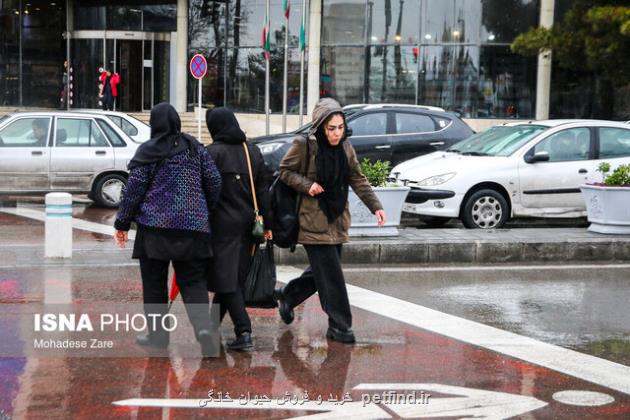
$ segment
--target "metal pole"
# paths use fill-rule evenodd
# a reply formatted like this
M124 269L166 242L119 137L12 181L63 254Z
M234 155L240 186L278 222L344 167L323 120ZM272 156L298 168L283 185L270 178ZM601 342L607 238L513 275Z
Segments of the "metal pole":
M303 126L303 116L304 94L304 85L303 87L304 79L304 68L305 48L302 48L302 45L300 43L300 75L299 98L299 127ZM306 0L303 0L302 5L302 25L300 31L300 41L301 39L302 35L301 31L303 27L305 31L306 4Z
M22 28L23 22L23 16L22 3L20 0L19 5L19 22L18 20L19 28L19 57L18 61L19 65L18 73L19 83L19 105L23 106L23 56L22 58L23 52Z
M202 101L202 80L200 77L198 80L198 137L197 137L200 142L201 140L201 117L202 111L201 113Z
M283 107L282 128L282 132L286 134L287 107L288 85L288 48L289 26L289 19L285 14L285 31L284 54L284 60L283 83Z
M224 54L224 85L223 106L227 106L228 74L228 51L229 29L229 2L230 1L226 0L225 5L225 24L224 47L225 45Z
M270 68L270 59L266 51L265 68L265 107L266 121L265 132L267 136L270 132L270 126L269 128L270 120L270 97L269 99L270 91L270 82L269 78ZM270 0L266 0L266 4L267 26L266 30L267 32L267 37L271 35L269 34L270 24Z
M541 120L549 118L549 108L551 84L552 51L546 50L539 53L538 57L537 76L536 98L535 111L535 118ZM553 24L555 0L542 0L540 6L540 27L550 28Z

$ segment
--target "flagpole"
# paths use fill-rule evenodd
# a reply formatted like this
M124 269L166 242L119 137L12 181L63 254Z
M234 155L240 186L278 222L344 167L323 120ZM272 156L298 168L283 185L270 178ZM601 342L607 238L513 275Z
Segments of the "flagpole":
M285 31L284 54L284 60L283 83L283 105L282 128L282 132L286 134L287 116L288 76L288 50L289 28L290 0L285 0Z
M300 31L300 75L299 98L299 127L302 127L303 123L304 92L303 88L304 70L305 46L305 27L306 5L306 0L303 0L302 5L302 21Z
M267 48L269 41L268 37L270 36L269 32L270 28L269 20L270 16L270 0L266 0L266 20L265 24L266 26L264 30L266 34L266 42L264 46L265 50L265 103L266 125L265 131L266 135L270 134L270 91L270 58L269 51Z

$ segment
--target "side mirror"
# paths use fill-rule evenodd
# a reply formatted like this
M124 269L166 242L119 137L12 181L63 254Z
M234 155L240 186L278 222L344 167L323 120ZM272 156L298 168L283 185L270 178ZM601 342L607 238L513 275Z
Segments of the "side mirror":
M346 127L346 138L351 137L353 133L353 132L352 128L348 127Z
M546 151L539 151L532 155L529 155L525 156L525 161L528 163L532 163L549 161L550 157L549 158L549 153Z

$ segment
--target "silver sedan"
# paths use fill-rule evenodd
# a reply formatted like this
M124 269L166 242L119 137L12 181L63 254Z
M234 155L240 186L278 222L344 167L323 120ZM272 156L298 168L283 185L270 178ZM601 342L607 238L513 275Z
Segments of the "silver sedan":
M60 191L74 193L85 193L100 205L107 207L117 207L120 203L122 191L128 176L127 165L139 145L131 140L119 127L104 115L81 112L52 111L48 112L20 112L7 115L0 119L0 193L40 193L54 191Z

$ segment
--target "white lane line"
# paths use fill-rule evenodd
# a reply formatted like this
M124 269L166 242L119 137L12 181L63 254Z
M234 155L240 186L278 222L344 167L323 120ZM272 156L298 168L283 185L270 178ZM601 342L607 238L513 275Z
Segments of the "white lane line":
M72 219L73 224L73 228L86 231L108 235L113 236L115 231L114 227L102 224L75 218ZM44 222L46 217L44 212L28 208L20 207L16 208L0 208L0 212L28 218ZM130 230L128 235L130 240L135 239L136 230Z
M378 272L388 273L411 272L434 272L438 271L445 272L455 272L476 270L479 271L512 271L535 270L550 270L589 269L616 268L623 269L630 268L630 264L618 263L605 263L601 264L575 264L553 265L501 265L495 266L473 265L449 266L442 266L436 265L428 267L356 267L344 268L344 272L349 272L353 273L360 272L365 272L369 273Z
M505 355L519 359L630 395L630 367L596 357L560 347L452 315L444 313L419 305L386 295L348 284L347 288L352 306L391 319ZM278 281L285 283L300 275L301 271L293 267L278 267Z
M630 395L630 367L546 343L462 318L444 313L399 299L352 285L347 285L350 301L353 306L394 320L502 354L519 359ZM73 226L79 229L113 235L113 227L91 222L73 219ZM15 209L1 208L3 212L44 221L45 213L29 209ZM278 267L278 281L285 283L302 272L293 267Z

